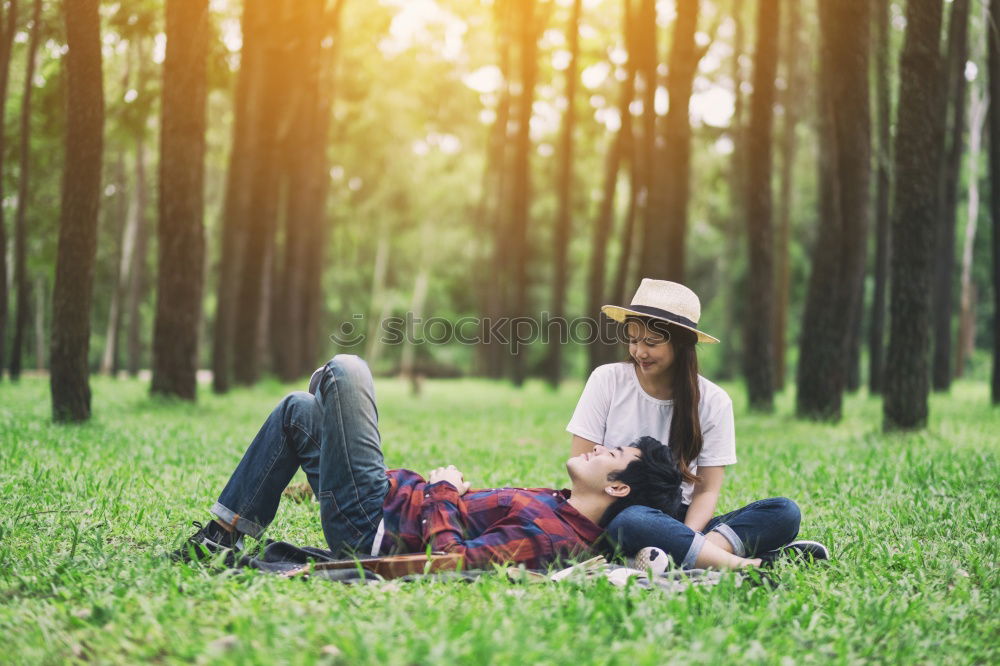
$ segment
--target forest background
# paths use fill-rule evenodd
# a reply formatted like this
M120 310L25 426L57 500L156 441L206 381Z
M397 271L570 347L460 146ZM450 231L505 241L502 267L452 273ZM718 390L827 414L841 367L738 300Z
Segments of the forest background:
M0 0L0 633L10 663L137 662L658 664L675 654L687 661L997 663L997 441L1000 395L1000 112L998 0L135 0ZM590 368L625 356L617 344L528 340L518 348L476 340L476 322L597 321L600 304L628 302L642 277L681 281L702 297L701 327L722 342L698 347L702 373L733 396L741 462L727 469L720 513L769 495L793 497L803 510L802 535L831 546L827 567L778 566L778 587L744 585L739 576L673 595L599 580L524 587L495 572L472 584L433 581L344 586L176 565L167 558L206 512L275 400L338 351L363 355L378 375L379 425L388 465L420 470L456 463L476 485L561 485L569 436L563 431ZM306 546L324 543L316 503L285 501L267 535ZM381 321L411 341L378 340Z
M4 119L0 329L4 364L14 378L25 368L51 369L55 419L80 420L90 416L89 375L150 369L153 392L195 399L199 368L218 393L270 373L286 381L303 376L338 350L362 354L379 373L425 376L543 377L553 385L622 355L617 345L529 342L512 353L509 344L455 341L461 322L590 317L606 302L628 302L641 276L677 280L695 288L703 301L702 326L724 342L702 350L702 372L720 381L744 375L751 409L770 410L775 392L797 379L797 414L839 419L843 394L867 383L872 394L885 391L885 427L913 428L927 423L927 394L964 373L997 386L994 233L987 132L991 6L967 0L851 3L782 1L417 0L351 4L348 0L57 2L5 0L0 58ZM379 326L397 316L410 343L386 344ZM437 332L420 324L437 317Z

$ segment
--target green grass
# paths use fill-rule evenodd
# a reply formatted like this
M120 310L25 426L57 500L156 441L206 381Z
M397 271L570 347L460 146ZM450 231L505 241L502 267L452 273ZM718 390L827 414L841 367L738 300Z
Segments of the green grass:
M848 398L845 421L835 426L800 422L791 417L793 395L783 394L774 416L748 415L738 386L728 387L736 400L739 463L728 471L719 508L723 512L764 496L783 495L796 499L803 511L802 535L829 542L836 558L830 567L782 570L783 587L775 591L734 585L734 580L672 596L657 590L612 587L604 582L527 587L491 575L475 583L389 583L358 587L245 573L230 576L168 563L159 555L189 533L189 521L208 519L207 510L269 410L291 388L270 382L220 398L203 389L198 406L149 399L143 383L94 379L94 421L78 428L50 424L47 381L28 377L18 386L0 384L0 663L137 662L328 663L407 664L422 663L610 664L703 663L997 663L1000 659L998 436L1000 409L990 409L985 384L957 384L949 396L933 398L931 427L921 434L885 436L880 431L880 402L863 396ZM376 380L383 440L388 464L422 470L453 462L474 485L562 486L570 436L563 431L582 385L572 382L556 394L535 383L519 391L502 384L471 380L426 382L423 396L413 399L401 381ZM316 504L285 503L268 535L307 545L323 545Z

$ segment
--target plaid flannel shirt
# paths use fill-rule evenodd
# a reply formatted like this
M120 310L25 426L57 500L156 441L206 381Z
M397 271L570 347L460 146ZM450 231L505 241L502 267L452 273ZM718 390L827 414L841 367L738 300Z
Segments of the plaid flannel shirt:
M383 504L385 536L380 554L404 552L423 552L429 544L432 550L463 555L465 567L470 569L503 562L523 563L530 568L540 568L557 559L573 557L586 551L604 531L568 503L570 491L545 488L517 488L471 489L462 497L453 485L445 481L429 484L417 473L407 470L389 470L390 487Z

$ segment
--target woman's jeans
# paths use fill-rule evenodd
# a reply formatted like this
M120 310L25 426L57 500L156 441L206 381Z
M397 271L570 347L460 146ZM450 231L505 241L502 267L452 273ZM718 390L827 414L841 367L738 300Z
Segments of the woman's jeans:
M313 375L309 392L294 392L283 398L261 427L211 511L214 515L240 532L258 539L275 517L282 493L298 469L302 468L319 503L323 530L329 549L339 553L370 550L382 517L382 505L389 486L380 443L372 375L366 363L357 356L342 354L336 356Z
M683 504L676 518L646 506L630 506L620 513L608 524L607 533L612 542L627 556L634 556L637 551L648 546L658 547L669 555L681 568L693 568L709 532L716 531L729 542L736 556L753 558L756 554L776 549L793 541L799 532L800 512L794 501L780 497L757 501L735 511L714 517L707 523L704 532L696 532L684 524L688 506Z

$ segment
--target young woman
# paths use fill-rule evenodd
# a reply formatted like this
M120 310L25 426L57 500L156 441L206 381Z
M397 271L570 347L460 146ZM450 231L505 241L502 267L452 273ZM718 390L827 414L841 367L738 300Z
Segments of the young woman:
M595 445L617 448L646 434L669 444L683 476L681 509L673 516L648 507L632 506L621 513L607 526L608 537L629 557L646 546L659 547L683 568L736 568L766 564L783 555L828 559L828 549L816 542L796 541L800 520L799 508L793 501L782 497L761 500L722 516L714 516L726 466L737 463L732 401L724 390L698 374L696 343L718 343L717 339L697 329L701 304L695 293L679 283L644 278L629 306L604 305L601 311L624 325L628 344L628 360L597 367L590 376L567 429L573 435L571 456L592 450Z

